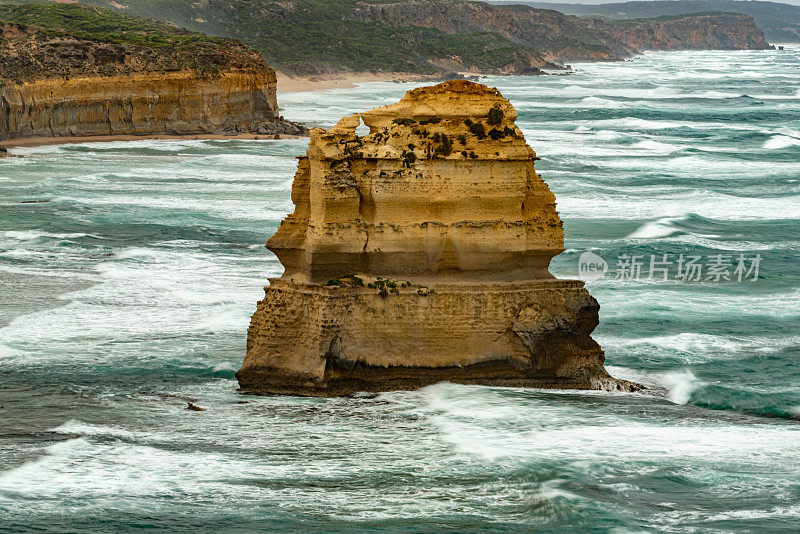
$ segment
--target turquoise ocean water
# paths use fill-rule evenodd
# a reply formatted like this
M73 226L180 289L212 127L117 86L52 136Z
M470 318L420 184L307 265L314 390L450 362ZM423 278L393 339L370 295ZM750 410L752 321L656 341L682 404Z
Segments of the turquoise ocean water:
M308 140L147 141L80 144L18 149L24 157L0 162L0 532L243 531L328 532L798 532L800 517L800 45L786 51L651 53L625 63L580 65L571 76L487 78L520 110L518 124L542 160L536 166L557 196L569 250L555 259L551 270L559 277L576 277L579 254L590 250L610 263L609 277L587 284L603 306L597 334L612 374L660 386L665 395L546 391L438 384L418 391L328 399L241 396L233 374L243 359L246 327L268 277L281 274L281 265L262 246L292 206L289 191L295 165ZM664 256L761 256L758 280L613 279L619 256ZM283 95L286 117L329 126L343 115L396 101L412 84L374 83L351 89ZM207 411L186 411L189 399Z

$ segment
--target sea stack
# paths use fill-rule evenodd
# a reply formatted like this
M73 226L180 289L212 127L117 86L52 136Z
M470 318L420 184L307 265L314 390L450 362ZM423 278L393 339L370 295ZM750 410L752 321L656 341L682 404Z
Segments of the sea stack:
M343 118L331 130L312 129L307 155L300 157L290 196L296 207L266 244L286 268L282 277L272 280L250 323L245 361L236 376L244 392L327 396L415 388L440 381L501 386L592 389L629 387L627 383L611 378L603 367L604 351L589 335L598 323L599 305L578 280L558 280L547 271L551 259L564 250L563 232L553 193L534 169L536 155L515 125L516 111L497 89L461 80L410 90L398 103ZM363 121L370 133L362 136L355 131Z

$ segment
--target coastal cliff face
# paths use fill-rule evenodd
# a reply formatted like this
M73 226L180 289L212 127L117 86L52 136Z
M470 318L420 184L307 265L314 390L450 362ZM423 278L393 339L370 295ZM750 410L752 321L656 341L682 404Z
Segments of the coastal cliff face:
M680 16L625 22L610 25L606 22L602 22L604 28L621 41L633 48L640 50L702 50L706 49L727 50L765 50L774 48L765 40L764 33L756 25L752 16L735 13L711 13ZM592 23L602 23L596 20Z
M516 112L497 90L463 80L410 90L399 103L343 118L331 130L313 129L307 154L300 158L291 193L295 208L267 243L286 269L282 277L271 282L250 323L245 362L236 375L243 390L248 392L330 395L420 387L440 380L500 385L577 388L634 387L610 378L603 366L603 351L589 335L598 323L598 305L579 281L555 279L547 269L552 257L563 251L563 232L552 192L534 169L535 154L515 125ZM355 134L361 121L370 129L367 136Z
M370 20L394 26L416 26L439 29L449 34L480 31L496 33L519 45L536 50L540 55L543 67L548 63L579 60L611 61L634 54L636 50L608 34L601 28L589 28L581 19L564 15L556 11L533 9L522 6L497 6L485 3L453 0L420 1L413 0L408 2L363 4L356 9L354 17L358 20Z
M72 34L8 22L0 22L0 139L36 136L82 136L124 134L261 133L303 133L304 129L282 120L277 113L275 72L269 68L257 52L238 42L207 37L176 29L159 29L148 34L118 32L123 42L104 41L103 36ZM88 18L94 8L76 7L67 13Z
M544 62L585 61L604 61L622 59L642 50L728 49L771 49L752 17L735 13L692 14L658 19L635 20L613 23L600 19L585 19L565 15L556 11L530 8L525 6L497 6L484 3L453 0L420 1L413 0L408 2L363 4L355 10L355 19L375 21L394 26L417 26L437 29L449 33L480 31L494 32L516 43L537 50Z
M267 126L276 120L275 77L273 72L229 71L220 73L212 78L203 78L190 71L135 74L125 76L93 76L39 79L0 87L0 138L38 136L81 136L123 134L141 135L158 133L173 134L240 132L249 131L267 133Z

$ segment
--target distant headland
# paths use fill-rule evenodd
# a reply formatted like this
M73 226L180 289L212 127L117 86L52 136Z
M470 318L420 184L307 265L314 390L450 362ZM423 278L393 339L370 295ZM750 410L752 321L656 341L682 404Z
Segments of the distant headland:
M451 72L490 74L537 74L572 62L621 60L646 50L724 49L766 49L771 47L751 16L736 13L706 12L636 20L614 21L598 18L579 18L551 9L537 9L523 5L503 5L461 0L227 0L223 2L200 2L178 3L168 0L87 0L126 13L166 20L178 26L214 35L239 39L261 52L266 61L279 72L291 76L326 76L347 73L382 73L391 79L393 72L443 76Z

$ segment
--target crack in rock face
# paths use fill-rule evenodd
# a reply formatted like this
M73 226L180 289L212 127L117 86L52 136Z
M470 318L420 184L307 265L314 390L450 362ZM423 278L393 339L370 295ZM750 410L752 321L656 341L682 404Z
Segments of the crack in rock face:
M533 167L537 157L515 124L517 112L496 88L461 80L410 90L398 103L342 118L331 130L313 128L307 154L300 158L292 189L295 211L286 217L267 244L286 268L282 277L272 280L250 323L245 361L237 375L242 391L328 396L419 387L442 380L493 385L595 389L634 389L610 377L603 367L604 353L590 335L598 323L599 305L578 280L558 280L547 270L552 257L564 251L563 231L554 195ZM363 121L370 133L359 137L355 130Z

